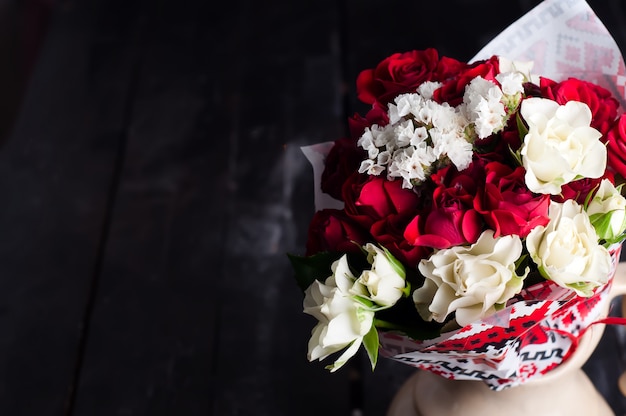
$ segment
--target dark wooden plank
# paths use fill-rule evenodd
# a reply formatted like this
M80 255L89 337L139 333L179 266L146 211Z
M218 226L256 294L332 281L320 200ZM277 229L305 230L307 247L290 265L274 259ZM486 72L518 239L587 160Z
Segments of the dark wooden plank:
M3 92L0 102L0 141L4 142L8 137L14 126L21 101L23 97L26 80L25 67L22 63L22 38L17 21L23 20L23 14L17 4L9 2L0 5L0 57L0 87Z
M0 414L62 414L64 401L72 391L74 363L81 373L72 415L124 415L347 414L356 407L367 415L383 414L390 399L412 368L385 360L372 375L363 361L332 375L319 363L306 362L306 344L313 321L301 313L301 296L293 282L285 253L302 251L308 221L313 211L311 170L297 147L341 136L346 116L355 110L353 82L357 72L396 50L434 46L451 56L467 58L520 13L532 2L520 1L503 10L495 1L446 3L358 2L273 2L271 6L244 0L222 4L219 14L206 2L113 0L91 9L70 1L62 2L15 134L0 152L0 190L10 196L0 214L5 233L0 252L0 273L6 277L0 296L0 321L7 334L0 343L4 374L0 387ZM623 25L623 5L609 0L607 18ZM82 360L81 325L86 318L88 326L85 354ZM425 25L398 24L398 16L412 16ZM118 188L115 173L115 160L125 163ZM450 30L441 37L442 19L427 19L433 15L443 16ZM134 69L141 63L138 82L130 89ZM106 228L108 207L114 203L110 229ZM617 335L611 358L621 344ZM346 89L350 106L342 107Z
M14 132L0 150L0 188L4 201L0 213L0 226L3 236L0 242L0 273L3 277L0 292L0 325L3 335L0 342L0 413L9 415L63 415L71 395L84 311L97 262L110 187L118 151L120 126L124 111L124 98L128 90L131 59L99 67L103 72L94 71L93 62L101 57L97 48L104 23L98 20L97 3L65 2L64 7L56 9L54 19L31 80Z
M302 312L302 296L295 285L285 252L303 251L305 229L313 211L312 174L298 146L336 138L343 128L336 18L333 1L294 3L283 1L271 6L242 0L222 4L218 19L209 3L162 1L146 9L147 31L140 80L133 108L123 172L93 314L74 415L124 415L347 414L349 409L348 374L330 375L319 365L306 362L306 346L312 323ZM326 402L312 398L311 389L329 388L338 399L330 412Z
M217 378L226 382L216 401L215 415L253 414L266 415L344 415L350 413L350 373L330 374L323 368L326 363L307 363L306 346L314 321L302 313L302 297L294 283L285 252L303 252L306 228L313 212L313 183L310 166L299 151L299 146L334 139L343 131L342 97L339 46L340 29L335 1L299 2L274 2L271 9L260 3L250 3L241 21L250 30L244 50L248 60L256 63L254 72L245 74L240 112L242 130L237 156L230 172L237 177L238 191L233 195L226 258L225 277L229 267L239 264L236 275L243 276L248 287L243 287L236 282L231 283L234 295L239 290L244 294L224 304L225 326L229 315L236 322L248 322L253 331L251 342L245 342L245 334L224 328L221 335L228 336L221 344L219 358L227 360L218 367ZM232 368L229 364L248 354L251 359L241 367ZM270 96L270 111L261 111L257 103L264 101ZM255 29L256 20L272 30ZM319 399L320 387L328 396L328 401ZM240 399L242 392L249 392L251 397L244 401Z
M210 202L223 200L224 190L211 187L215 180L210 176L224 172L226 157L215 158L216 139L211 138L210 120L214 117L223 123L225 110L208 113L207 99L212 99L207 87L212 84L208 52L201 47L208 39L199 24L202 19L209 19L209 9L196 3L179 9L163 2L144 5L147 36L142 44L141 70L129 125L124 126L128 136L123 175L118 192L106 255L99 284L79 386L75 411L76 415L141 414L207 414L211 400L210 374L212 353L211 338L214 331L215 304L207 285L213 285L210 272L220 269L219 254L224 222L220 208L213 209ZM191 15L198 20L182 20ZM211 259L218 261L211 265L205 263ZM109 13L118 12L114 6Z

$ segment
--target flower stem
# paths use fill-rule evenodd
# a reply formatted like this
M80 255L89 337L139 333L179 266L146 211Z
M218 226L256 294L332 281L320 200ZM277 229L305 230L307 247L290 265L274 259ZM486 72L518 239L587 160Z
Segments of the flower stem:
M374 320L374 326L378 328L403 330L402 329L404 328L402 326L383 320L376 318Z

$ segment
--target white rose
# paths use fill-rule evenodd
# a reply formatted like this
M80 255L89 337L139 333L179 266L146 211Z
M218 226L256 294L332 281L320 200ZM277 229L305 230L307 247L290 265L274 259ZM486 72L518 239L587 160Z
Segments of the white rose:
M485 230L476 243L468 247L456 246L435 252L429 259L420 261L419 269L426 279L424 285L413 293L413 299L422 318L443 323L450 313L456 312L456 320L459 325L464 326L491 314L521 290L526 273L522 276L518 276L515 271L515 261L519 259L522 251L522 242L518 236L512 235L493 238L493 230Z
M598 234L599 238L612 242L619 240L626 229L626 200L608 179L603 179L597 191L587 205L586 211L590 218L592 224Z
M590 296L594 288L607 284L611 267L611 258L607 249L598 244L598 237L594 228L591 223L587 214L579 204L572 200L568 200L562 204L552 202L549 209L550 221L546 227L540 226L533 229L526 238L527 248L532 259L538 265L540 273L547 279L551 280L560 286L572 289L580 296Z
M600 141L601 133L590 126L592 114L588 106L582 102L570 101L563 106L549 99L531 97L522 101L521 114L529 127L520 150L523 165L526 170L525 182L532 192L555 195L560 193L562 185L582 177L598 178L605 172L607 153L604 144Z
M384 251L369 242L364 248L368 253L368 262L372 265L371 270L364 270L357 280L352 293L366 297L378 305L388 307L393 305L403 296L406 284L404 267L388 252Z
M322 360L334 353L347 348L330 368L334 372L356 353L363 341L363 337L369 332L373 325L374 312L365 308L353 298L350 292L355 280L348 266L346 255L332 264L333 275L326 279L325 283L315 281L305 292L305 297L303 302L304 312L315 317L319 322L313 329L308 345L308 361Z

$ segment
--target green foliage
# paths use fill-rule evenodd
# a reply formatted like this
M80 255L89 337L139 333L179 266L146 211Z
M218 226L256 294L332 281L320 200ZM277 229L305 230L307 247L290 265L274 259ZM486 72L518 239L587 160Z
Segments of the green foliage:
M377 363L379 348L379 340L378 333L375 326L373 324L370 330L364 337L363 340L363 344L370 360L373 372Z
M341 253L322 252L311 256L302 256L287 254L295 273L295 278L298 285L303 292L316 280L323 281L332 274L331 267L332 263L341 257Z
M426 340L435 338L440 335L441 329L444 324L433 321L431 322L423 320L417 312L412 297L407 298L402 298L391 308L383 310L377 312L374 323L377 328L384 331L399 331L411 338L417 340Z
M616 235L613 235L612 228L612 211L607 213L598 213L590 215L590 220L598 235L602 238L601 242L603 246L607 248L613 244L623 241L626 231L624 231L620 234ZM625 228L626 224L622 224L622 228Z

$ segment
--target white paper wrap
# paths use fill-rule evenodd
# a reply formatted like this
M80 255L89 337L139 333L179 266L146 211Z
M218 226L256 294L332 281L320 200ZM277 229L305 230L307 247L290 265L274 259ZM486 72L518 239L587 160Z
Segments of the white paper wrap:
M490 58L493 55L499 55L515 61L533 61L533 73L558 81L573 77L595 83L608 89L620 102L622 109L626 107L626 70L619 47L607 29L584 0L545 0L502 32L475 55L472 61Z

